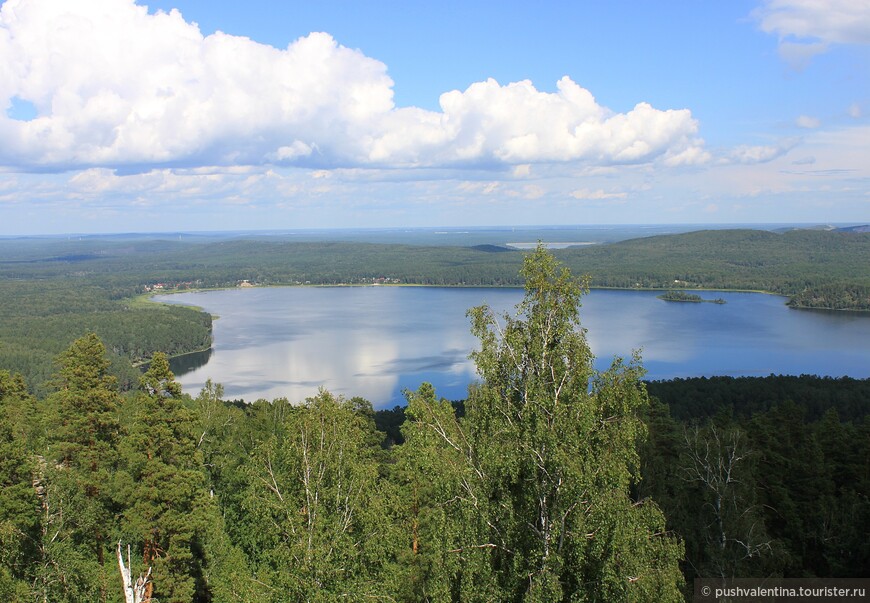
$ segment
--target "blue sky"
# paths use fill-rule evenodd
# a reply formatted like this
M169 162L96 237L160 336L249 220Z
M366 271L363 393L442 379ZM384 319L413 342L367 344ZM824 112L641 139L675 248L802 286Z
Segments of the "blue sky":
M255 0L238 3L173 0L143 3L126 0L6 0L0 12L0 186L0 234L380 226L663 223L870 222L870 0L771 0L720 2L286 2Z

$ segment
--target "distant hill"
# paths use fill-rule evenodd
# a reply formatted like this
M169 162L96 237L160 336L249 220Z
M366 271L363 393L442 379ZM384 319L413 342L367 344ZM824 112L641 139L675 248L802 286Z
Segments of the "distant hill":
M797 230L817 230L843 232L852 232L861 233L870 232L870 225L858 225L843 227L836 227L832 225L818 225L814 226L793 226L774 229L770 231L780 234Z
M592 286L627 288L734 289L761 290L794 297L792 306L803 307L870 310L870 233L820 230L791 230L782 234L766 231L741 229L737 230L713 230L635 239L606 245L557 251L576 274L589 274Z
M870 233L870 225L864 224L866 225L862 225L846 227L838 228L837 231L840 232L866 233Z
M514 252L518 250L502 246L488 244L472 245L471 249L478 251L493 253L510 252Z

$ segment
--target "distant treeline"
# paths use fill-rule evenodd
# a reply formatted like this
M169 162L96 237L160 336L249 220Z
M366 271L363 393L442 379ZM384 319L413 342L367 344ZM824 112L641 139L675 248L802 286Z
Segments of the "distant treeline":
M253 239L241 239L199 243L145 239L122 243L90 239L82 241L0 241L0 279L28 280L65 279L101 286L112 299L130 296L153 284L212 287L236 286L242 279L259 285L368 283L383 277L404 283L437 285L522 286L518 272L523 253L490 245L471 247L418 247L406 245L337 242L309 243ZM780 234L757 230L713 230L635 239L608 244L574 247L552 252L577 275L589 274L592 286L630 288L688 289L693 288L762 290L790 296L802 295L810 304L813 290L820 292L816 306L825 299L828 307L865 308L870 302L870 233L795 230Z
M564 250L564 259L574 273L591 275L593 286L687 289L693 288L759 290L792 297L792 306L862 310L870 310L870 238L867 233L846 233L810 230L796 230L781 234L755 230L722 230L635 239L614 244Z

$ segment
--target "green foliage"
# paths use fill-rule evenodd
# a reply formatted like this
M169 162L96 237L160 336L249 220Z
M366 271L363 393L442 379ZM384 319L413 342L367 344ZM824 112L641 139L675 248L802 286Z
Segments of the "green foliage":
M196 415L183 403L180 387L170 370L165 354L157 353L151 360L149 368L141 377L141 390L128 401L135 406L135 419L118 447L123 464L117 478L119 501L122 505L122 530L124 541L132 544L135 550L142 551L143 567L153 567L153 596L165 602L191 601L196 594L203 589L203 560L199 548L209 520L209 498L201 451L197 450Z
M112 373L116 376L122 389L127 390L136 387L138 372L130 366L130 362L141 362L159 350L171 355L209 347L211 343L211 316L182 306L134 305L108 299L106 290L94 285L60 279L48 281L0 282L0 365L22 373L37 394L43 395L52 389L48 383L52 370L52 360L76 339L89 332L95 333L106 345Z
M41 551L46 572L42 577L46 587L53 584L61 588L53 597L74 600L89 592L93 600L106 601L107 585L114 572L111 554L111 532L114 527L115 508L110 485L117 463L117 445L120 434L118 408L120 401L115 378L110 373L105 348L97 336L91 333L76 340L57 359L57 370L52 381L55 391L46 398L43 421L47 424L45 463L40 470L40 480L43 484L41 503L44 512ZM79 579L83 581L79 587L74 586Z
M711 418L723 409L741 419L746 419L757 413L763 413L778 405L790 400L799 405L805 413L808 421L818 421L829 411L834 410L843 421L861 421L870 411L867 401L870 397L870 380L845 377L837 378L804 375L798 376L772 375L768 377L739 377L719 376L647 382L649 394L668 406L670 414L677 420L686 421Z
M244 512L233 529L240 537L250 565L267 591L262 600L276 601L293 600L321 601L342 600L368 600L384 596L391 579L384 573L394 535L389 513L390 489L379 480L379 440L370 417L353 400L349 401L322 392L284 416L274 432L254 449L245 468L245 491L241 502Z
M636 239L605 245L563 250L558 254L574 272L591 275L591 285L624 288L674 288L677 281L680 288L729 289L761 290L791 296L802 294L793 304L804 307L867 308L868 299L866 295L870 280L866 258L870 256L870 237L864 234L801 230L780 234L755 230L716 230ZM858 297L839 299L835 291L854 291ZM826 290L832 293L815 299L813 292Z
M27 449L28 438L27 421L32 420L34 401L29 395L20 376L13 376L7 371L0 371L0 599L11 601L24 599L28 590L28 581L32 576L32 568L29 564L36 552L35 543L39 536L39 502L32 481L32 474L35 467Z
M417 392L408 392L407 421L402 428L405 443L396 450L396 463L391 475L403 493L399 515L406 545L399 558L399 569L402 573L400 600L437 602L498 600L501 593L496 586L490 562L491 543L486 540L486 509L489 503L479 490L479 474L475 465L474 451L449 401L437 399L432 385L423 383Z
M119 425L117 415L118 398L116 380L109 372L109 364L104 346L97 336L92 333L76 340L58 359L58 369L55 379L56 392L49 398L49 404L57 410L56 426L52 431L58 460L67 466L92 472L94 488L105 482L105 475L100 475L97 469L106 465L106 460L112 457L118 435Z
M625 365L617 359L607 372L597 373L577 314L583 286L541 246L525 260L526 294L515 317L505 315L500 322L487 307L471 309L472 331L481 340L480 350L472 354L483 382L470 389L465 419L457 422L448 403L436 403L425 388L409 401L408 415L420 425L409 430L405 446L431 451L424 458L446 459L446 466L437 471L456 491L442 491L440 499L452 495L460 510L450 513L463 519L461 534L444 525L434 534L457 544L461 568L450 576L460 600L472 600L472 591L483 600L519 601L620 600L679 600L681 544L664 533L664 517L652 501L633 501L629 495L631 485L639 479L637 446L645 431L638 413L648 404L637 361Z
M30 596L37 600L73 603L80 601L116 601L118 596L110 596L109 585L116 583L115 567L106 556L106 525L101 525L98 532L92 531L100 520L106 517L103 499L86 490L81 486L77 472L63 466L40 462L34 477L40 509L40 532L36 542L37 554L31 559L32 589Z
M870 551L863 536L870 525L870 486L866 451L870 445L867 392L870 380L770 376L766 378L737 378L690 379L651 383L648 388L672 409L656 401L649 416L651 437L642 457L645 477L638 493L655 497L665 511L669 527L686 538L686 560L684 572L688 581L698 576L785 577L864 577L870 564Z
M700 303L707 302L719 304L724 304L726 303L723 298L709 299L703 299L700 295L694 294L690 294L684 291L674 290L669 290L664 294L657 296L660 299L664 300L664 301L677 302Z
M712 423L702 427L685 428L683 436L684 442L680 463L681 476L686 483L685 497L694 499L692 525L695 531L686 540L692 542L692 550L687 552L687 563L701 576L729 577L734 576L763 577L776 570L771 564L776 545L768 535L755 484L757 458L742 430L732 425L718 426Z
M860 310L865 311L870 310L870 285L851 282L836 282L819 286L808 287L791 297L788 303L790 307L801 308L820 308L838 310Z
M120 600L112 556L100 561L120 537L155 567L154 595L173 601L283 601L289 596L313 600L480 601L503 600L655 600L672 597L680 580L675 570L681 549L667 533L678 533L685 542L684 576L864 576L870 555L864 535L870 522L866 455L870 434L866 403L859 403L866 381L810 378L706 379L653 383L648 386L693 418L678 422L660 401L648 406L636 364L621 364L599 375L561 351L585 353L577 323L571 333L545 345L534 340L548 320L533 300L566 300L554 294L531 298L527 312L499 320L482 311L489 378L472 392L463 418L427 384L408 396L402 443L384 452L369 403L322 394L298 407L283 400L240 408L222 400L221 387L210 383L194 401L180 394L164 358L156 357L137 391L120 404L123 427L92 443L82 435L102 424L99 400L118 402L99 341L86 336L61 355L54 383L59 389L40 404L29 395L22 379L0 370L0 593L12 600L47 597L51 601ZM80 430L62 429L63 406L77 404L84 410ZM109 447L95 469L105 478L96 490L88 455L96 445ZM554 383L573 383L560 372L579 369L587 376L554 396ZM552 358L549 372L538 361L502 366L503 360L531 358L532 353ZM644 412L650 435L639 456L636 448L646 430L638 417ZM98 546L93 527L101 516L103 546ZM543 525L555 532L547 552ZM47 440L32 424L49 424ZM90 391L94 406L83 406L82 393ZM146 567L134 558L134 574Z

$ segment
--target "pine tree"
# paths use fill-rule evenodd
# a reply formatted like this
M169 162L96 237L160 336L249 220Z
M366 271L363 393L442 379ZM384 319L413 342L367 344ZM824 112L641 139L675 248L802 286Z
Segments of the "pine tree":
M122 524L125 542L133 543L134 548L142 551L142 569L152 567L152 580L145 595L165 602L188 603L193 600L207 600L207 587L204 582L202 539L208 524L210 502L201 453L197 448L196 416L183 402L180 386L175 380L164 354L156 352L140 383L140 392L132 399L135 406L135 419L120 446L123 464L119 479L120 496L124 505Z
M490 561L492 544L489 540L487 520L490 515L490 503L482 488L484 483L474 450L450 402L437 399L432 385L425 383L415 392L407 392L406 422L401 429L406 442L395 450L396 462L390 474L401 492L399 517L406 547L399 557L401 577L398 600L410 602L445 603L456 600L471 603L501 600L502 594L496 584Z
M47 398L47 451L36 479L41 484L40 497L43 510L42 527L45 537L41 545L44 571L41 583L56 585L52 598L70 597L74 599L85 593L94 600L105 601L114 575L111 553L112 545L110 533L115 529L115 510L111 486L117 465L117 445L121 430L118 418L119 396L115 378L111 376L105 346L93 332L76 340L57 359L58 369L53 380L55 392Z
M0 371L0 600L7 601L23 600L27 597L33 566L36 561L35 545L39 534L39 506L37 496L32 484L34 465L26 445L25 427L22 420L32 416L34 401L27 391L23 379L18 375L13 376L7 371Z

